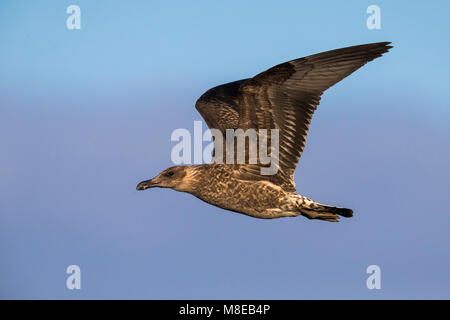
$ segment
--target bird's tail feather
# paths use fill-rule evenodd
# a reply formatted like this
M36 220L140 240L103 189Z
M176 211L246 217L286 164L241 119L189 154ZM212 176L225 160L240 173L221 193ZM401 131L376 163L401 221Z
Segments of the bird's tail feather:
M348 218L353 216L353 210L346 208L337 207L327 206L323 206L325 211L342 216Z
M303 215L310 219L316 219L328 221L333 222L339 222L339 216L342 216L348 218L353 216L353 211L350 209L323 205L319 205L314 208L304 208L306 207L301 208L302 215Z

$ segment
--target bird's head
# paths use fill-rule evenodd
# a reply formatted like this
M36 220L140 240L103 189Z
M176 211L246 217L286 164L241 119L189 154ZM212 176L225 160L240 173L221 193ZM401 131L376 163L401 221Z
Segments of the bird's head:
M138 184L136 188L138 190L145 190L151 188L157 187L164 188L170 188L178 191L189 192L193 191L194 183L195 168L192 166L174 166L164 170L152 179L143 181Z

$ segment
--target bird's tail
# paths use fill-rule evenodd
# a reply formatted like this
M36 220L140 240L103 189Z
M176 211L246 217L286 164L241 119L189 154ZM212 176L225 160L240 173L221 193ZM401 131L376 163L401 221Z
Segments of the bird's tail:
M310 219L318 219L327 221L336 222L339 220L339 216L342 216L348 218L353 216L353 210L346 208L337 207L324 205L315 203L315 204L309 207L301 207L302 216L303 215Z

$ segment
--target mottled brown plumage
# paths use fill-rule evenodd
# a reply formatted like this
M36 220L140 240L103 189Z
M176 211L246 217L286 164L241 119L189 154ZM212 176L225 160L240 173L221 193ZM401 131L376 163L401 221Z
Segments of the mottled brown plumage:
M205 120L210 129L218 129L224 134L227 129L253 129L257 131L264 129L278 129L280 136L279 161L277 174L271 175L261 175L260 170L263 164L210 164L190 166L178 166L167 169L154 178L140 183L136 189L142 190L152 187L164 187L189 193L215 206L259 218L273 218L302 215L312 219L319 219L329 221L337 221L339 216L352 217L352 210L324 205L296 193L294 178L295 167L304 149L311 119L324 91L368 62L380 56L391 48L387 42L349 47L330 51L294 60L275 66L253 77L226 84L210 89L200 97L196 104L197 109ZM248 155L248 145L245 153Z

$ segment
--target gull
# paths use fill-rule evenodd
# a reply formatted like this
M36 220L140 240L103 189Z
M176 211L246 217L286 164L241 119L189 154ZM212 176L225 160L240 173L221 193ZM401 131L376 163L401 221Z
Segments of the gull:
M262 163L225 163L218 161L220 157L213 158L213 162L208 164L181 166L173 166L163 171L153 178L139 183L135 189L142 190L156 187L166 188L189 193L210 204L231 211L262 219L303 216L309 219L337 222L340 216L348 218L353 216L353 210L322 204L296 192L294 180L294 171L305 147L306 139L312 117L320 101L323 92L367 63L379 57L391 48L390 42L380 42L337 49L289 61L275 66L253 77L217 86L204 93L196 102L196 108L202 116L209 128L218 130L225 135L228 129L254 130L259 131L277 128L279 137L277 170L275 174L267 175L261 174ZM223 144L214 139L214 149L223 148ZM246 159L248 159L248 148L245 148Z

